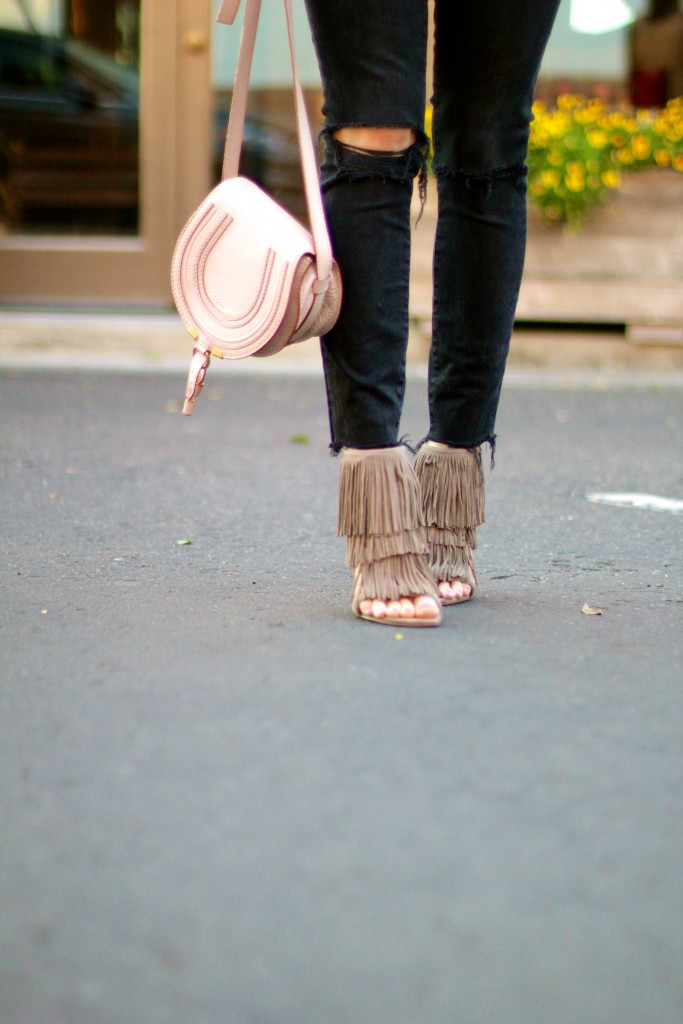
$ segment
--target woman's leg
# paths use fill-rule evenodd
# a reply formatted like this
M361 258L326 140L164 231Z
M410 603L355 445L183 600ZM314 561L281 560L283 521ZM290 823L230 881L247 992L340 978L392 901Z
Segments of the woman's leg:
M526 240L526 156L534 88L541 60L560 0L478 0L474 3L453 4L436 0L434 115L434 164L438 193L438 220L434 259L433 337L430 364L430 443L422 449L417 466L425 498L431 565L447 604L470 598L476 585L471 552L476 544L476 526L483 522L484 509L480 446L485 443L495 446L495 421L523 269Z
M408 333L408 293L410 266L410 211L414 175L419 172L421 159L418 147L411 143L411 129L397 129L394 134L405 144L392 151L385 151L379 129L349 127L331 131L325 142L325 158L322 169L323 196L335 257L340 267L344 295L340 315L333 329L321 341L328 397L332 444L336 452L345 447L379 447L397 444L405 383L405 364ZM361 147L358 137L373 145Z
M410 209L414 179L424 166L424 130L427 0L334 0L306 0L324 87L325 155L321 176L324 200L335 256L340 266L344 291L342 311L335 327L322 341L333 447L379 447L397 444L403 399L408 328L408 290L410 263Z
M495 440L495 419L522 274L526 241L526 160L533 96L539 67L560 0L485 0L456 4L436 1L434 108L434 169L437 179L439 211L434 264L434 307L430 389L430 438L454 446L471 448Z
M349 564L356 570L355 611L371 619L439 620L435 588L425 564L426 542L415 475L403 449L396 450L405 385L410 259L410 210L414 178L425 170L424 120L427 0L365 0L307 0L324 88L325 154L321 177L324 201L334 252L341 271L344 294L339 320L322 342L333 451L341 452L339 533L348 537Z

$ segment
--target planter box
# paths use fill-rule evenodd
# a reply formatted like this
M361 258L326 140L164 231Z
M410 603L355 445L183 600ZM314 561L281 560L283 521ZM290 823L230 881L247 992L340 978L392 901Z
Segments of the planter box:
M578 232L540 223L538 215L531 207L529 218L529 242L524 280L517 315L519 321L574 322L683 329L683 175L662 168L624 175L624 186L611 203L595 211Z
M540 322L567 324L626 325L629 331L646 331L638 340L657 339L658 331L667 342L683 340L683 175L661 168L624 175L624 186L611 203L597 210L578 232L544 224L530 205L527 261L517 314L518 322ZM436 217L436 188L431 181L428 205L413 237L411 316L414 322L431 319L431 255ZM420 208L414 207L415 219Z

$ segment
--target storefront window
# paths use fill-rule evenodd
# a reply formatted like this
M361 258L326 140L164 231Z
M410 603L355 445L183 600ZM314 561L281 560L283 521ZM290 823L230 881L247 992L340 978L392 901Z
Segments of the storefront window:
M0 0L0 229L10 233L135 235L138 229L139 49L140 0Z
M625 79L628 69L628 41L629 25L647 8L647 0L561 0L556 22L545 54L541 73L542 77L564 76L570 78L602 78L608 81Z
M263 4L251 76L248 108L240 170L274 195L276 199L298 216L305 217L305 203L302 187L292 85L292 75L283 6ZM231 90L239 45L241 16L234 26L215 25L213 50L214 142L212 165L214 180L219 181ZM319 122L322 99L317 62L312 44L303 0L293 0L293 8L298 71L307 100L311 123Z
M576 92L597 96L611 103L633 102L639 106L662 106L668 99L680 94L683 80L683 14L676 0L562 0L542 66L538 97L552 102L560 92ZM645 92L642 87L643 75L649 88ZM652 84L656 78L658 85L653 91Z

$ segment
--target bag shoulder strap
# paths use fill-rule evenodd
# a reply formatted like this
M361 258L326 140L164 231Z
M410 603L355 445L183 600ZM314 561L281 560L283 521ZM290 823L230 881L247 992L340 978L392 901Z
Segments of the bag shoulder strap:
M284 1L291 61L298 138L304 188L315 251L318 277L321 284L328 282L332 271L332 251L323 208L318 175L318 166L303 94L296 65L291 0ZM261 0L247 0L236 71L225 146L222 175L223 180L237 176L244 131L249 83ZM222 0L216 20L220 23L233 24L240 4L240 0Z

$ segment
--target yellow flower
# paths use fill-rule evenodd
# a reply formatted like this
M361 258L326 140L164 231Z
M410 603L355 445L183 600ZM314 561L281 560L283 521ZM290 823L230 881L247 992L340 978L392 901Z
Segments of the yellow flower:
M654 154L654 159L658 166L666 167L670 165L671 162L669 154L666 150L662 149L657 149Z
M541 171L541 181L546 188L554 186L559 183L560 177L558 171L551 169Z
M547 159L549 163L553 166L560 166L563 162L563 158L560 152L556 150L551 150L548 155Z
M630 149L623 148L618 151L617 156L618 160L623 164L628 165L632 164L634 160L633 154Z
M679 154L674 157L672 161L672 166L676 171L683 172L683 154Z
M556 116L548 119L547 126L550 135L556 138L562 138L571 130L571 121L569 117L562 113L558 112Z
M650 156L651 150L650 144L647 138L642 135L636 135L632 140L631 145L632 151L635 157L640 160L645 160Z
M616 170L608 169L602 173L601 178L604 185L608 188L618 188L621 183L621 174Z
M432 133L433 117L433 108L431 105L427 105L425 109L425 131L427 135L431 138Z
M603 149L607 144L608 138L605 132L601 130L588 131L586 138L591 146L597 149Z
M575 94L563 94L557 97L557 105L559 109L570 110L582 105L585 99L582 96Z
M576 193L584 191L585 186L585 182L583 178L567 176L565 179L565 184L569 190Z

